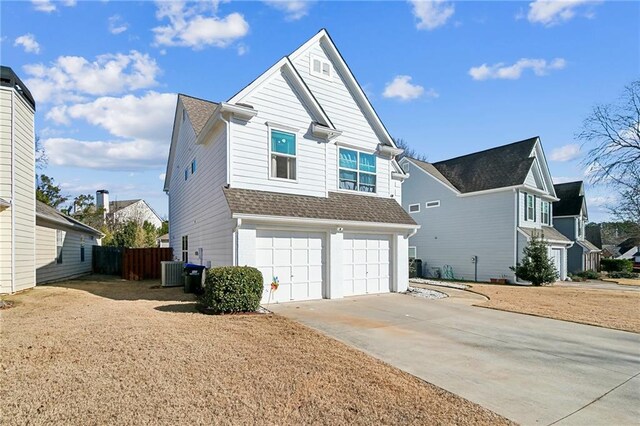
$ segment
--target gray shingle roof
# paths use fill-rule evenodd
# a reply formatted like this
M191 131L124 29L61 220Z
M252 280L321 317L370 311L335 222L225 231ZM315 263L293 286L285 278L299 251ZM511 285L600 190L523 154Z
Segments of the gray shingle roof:
M466 193L519 185L523 184L534 160L530 155L539 137L534 137L525 140L431 164L447 181L462 193ZM430 164L411 159L428 172L434 174L424 164Z
M66 215L40 201L36 200L36 217L53 222L65 227L75 229L79 231L89 233L94 235L101 236L102 233L93 228L86 225L81 222Z
M131 205L140 201L142 200L140 199L133 199L131 200L124 200L110 201L109 204L109 211L112 213L120 210Z
M553 203L553 217L562 216L576 216L580 214L584 200L584 196L582 194L582 181L577 181L575 182L571 182L559 184L555 184L554 187L556 195L560 200Z
M224 188L225 197L232 213L248 214L283 217L309 218L342 221L369 222L409 225L416 225L415 221L410 217L394 199L344 193L330 192L327 198L320 197L286 194L236 188Z
M521 227L519 229L523 232L530 237L535 233L539 236L540 231L542 231L545 240L553 242L571 243L572 241L570 240L554 228L547 226L543 226L542 229L525 228Z
M197 137L202 130L215 109L218 105L218 103L212 102L182 94L177 95L183 104Z
M597 252L601 251L600 249L593 244L587 240L578 240L577 243L582 246L586 249L591 252Z

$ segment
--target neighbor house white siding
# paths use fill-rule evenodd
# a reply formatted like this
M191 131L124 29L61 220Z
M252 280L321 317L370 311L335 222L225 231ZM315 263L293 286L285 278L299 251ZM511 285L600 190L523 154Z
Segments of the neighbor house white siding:
M409 213L421 227L409 241L409 247L416 247L417 258L423 260L423 272L428 275L435 268L443 269L445 265L451 266L454 276L460 279L475 280L475 266L471 258L477 255L477 280L486 281L492 278L501 278L514 279L513 272L508 268L515 265L515 193L511 190L473 196L460 197L434 178L412 164L409 171L411 177L405 181L403 191L403 206L407 212L410 204L420 204L420 213ZM426 208L426 202L440 200L440 207Z
M12 203L11 207L0 212L0 292L4 293L26 289L35 285L35 265L34 260L35 238L35 157L34 111L31 106L12 88L2 87L0 91L1 95L0 124L1 139L0 154L0 197ZM12 271L12 251L16 255ZM15 280L12 288L11 280Z
M64 237L62 249L62 262L57 264L57 229L54 225L38 224L36 228L36 236L37 242L35 258L36 272L36 280L38 284L63 280L91 273L92 269L92 247L97 244L96 238L90 234L60 228L64 233ZM81 247L84 247L84 261L81 260Z
M188 120L180 124L169 189L170 245L173 249L173 257L182 260L181 243L182 236L188 236L189 250L189 262L200 263L200 253L197 257L194 252L202 247L202 263L211 262L211 266L232 265L232 235L234 222L231 218L229 209L223 194L222 189L226 182L227 169L226 154L226 131L224 126L218 126L204 144L196 145L194 131ZM191 162L196 159L196 172L191 175ZM183 179L185 168L187 172L187 180ZM178 117L182 117L181 110Z
M154 227L159 228L162 226L162 221L152 209L148 206L144 200L140 200L113 213L113 215L116 221L122 222L126 222L130 220L134 220L142 223L146 221L153 225Z

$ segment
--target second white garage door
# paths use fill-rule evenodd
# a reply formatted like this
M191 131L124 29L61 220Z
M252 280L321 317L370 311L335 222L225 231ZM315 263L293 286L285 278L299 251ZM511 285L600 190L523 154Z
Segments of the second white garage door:
M344 296L389 292L390 288L390 241L389 236L364 234L344 234L344 254L343 258L344 266L343 274L344 288L343 292Z
M281 302L299 300L319 299L323 297L324 269L324 235L320 233L312 233L264 230L257 230L256 257L257 268L262 272L264 280L263 303L269 300L270 285L274 277L278 277L280 285L278 289L271 293L271 302Z

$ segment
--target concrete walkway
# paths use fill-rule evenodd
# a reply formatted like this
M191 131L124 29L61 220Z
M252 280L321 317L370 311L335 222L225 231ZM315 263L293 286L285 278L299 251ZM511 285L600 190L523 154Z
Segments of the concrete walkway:
M468 293L460 297L455 290L437 288L451 295L446 299L428 300L401 294L372 295L333 300L287 303L269 306L273 311L306 324L425 380L479 404L521 424L530 425L570 424L581 425L621 425L640 424L640 334L631 333L549 319L473 307Z

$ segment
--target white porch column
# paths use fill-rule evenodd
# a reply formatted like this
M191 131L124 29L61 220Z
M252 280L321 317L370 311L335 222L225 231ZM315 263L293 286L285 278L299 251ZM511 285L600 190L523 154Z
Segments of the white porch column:
M256 229L242 228L238 228L236 232L236 244L237 266L256 266Z
M393 235L393 252L392 285L391 291L396 292L405 292L408 288L409 273L408 254L408 239L405 235L399 234Z
M343 260L344 256L343 249L343 232L334 229L329 232L328 239L328 253L327 258L328 282L325 288L325 297L329 299L343 298Z

